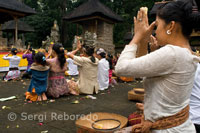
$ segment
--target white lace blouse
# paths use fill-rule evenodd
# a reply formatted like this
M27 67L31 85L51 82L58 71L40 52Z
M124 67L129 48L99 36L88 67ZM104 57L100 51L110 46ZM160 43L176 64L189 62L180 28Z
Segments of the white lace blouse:
M127 45L121 54L118 60L115 71L118 75L122 76L145 77L144 83L145 93L146 93L144 103L144 109L145 119L153 122L160 118L170 116L176 114L189 104L190 94L192 89L194 78L195 73L199 59L197 56L191 54L189 50L185 48L180 47L171 45L167 45L151 53L141 57L136 58L137 45ZM195 128L189 118L185 123L179 126L164 130L154 130L153 133L190 133L195 133Z

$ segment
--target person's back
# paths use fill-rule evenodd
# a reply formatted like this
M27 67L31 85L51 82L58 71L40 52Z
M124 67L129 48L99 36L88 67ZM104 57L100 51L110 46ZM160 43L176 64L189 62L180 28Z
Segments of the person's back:
M99 90L103 90L108 89L109 83L109 63L106 58L106 51L102 48L100 48L96 50L95 56L99 59L98 70L98 78L99 86Z
M32 53L27 53L29 54L25 54L21 57L24 59L26 58L28 62L27 70L28 70L33 62L34 62Z
M47 95L53 97L53 98L57 98L63 95L68 95L70 92L68 85L65 78L65 72L67 69L67 64L66 59L64 55L64 49L62 45L63 44L54 44L52 48L51 46L50 52L51 51L50 55L53 54L54 56L55 57L51 59L47 59L47 63L50 67L50 71L49 73L48 80Z
M36 65L37 64L33 63L31 68L27 71L32 75L31 84L29 88L30 89L30 93L33 87L37 88L37 90L36 90L38 94L42 94L42 92L46 91L47 85L47 80L49 69L49 67L45 66L44 67Z
M146 75L146 80L145 78L144 85L145 91L148 95L149 94L153 92L153 96L149 97L145 97L145 108L144 112L146 118L152 120L152 121L159 118L170 116L177 113L180 109L181 108L182 109L188 105L189 103L189 99L191 91L193 84L194 76L197 64L196 60L195 62L196 56L191 55L190 51L185 48L183 48L171 45L166 45L166 46L152 53L156 57L162 59L158 62L153 62L155 61L153 58L148 58L147 54L147 58L151 60L149 60L149 65L154 65L155 68L166 68L166 70L159 71L159 69L149 69L147 70L144 68L143 72L148 71L152 71L151 75ZM131 69L135 69L134 67ZM138 67L138 71L140 71ZM137 74L136 77L138 76Z
M67 60L66 60L68 64L67 63L68 70L69 71L67 71L69 75L78 75L79 74L77 65L74 64L72 59L71 58L67 58Z
M17 54L17 50L16 48L12 48L11 51L12 52L10 52L2 58L5 60L8 60L9 62L9 70L5 75L3 78L3 80L8 80L17 79L21 76L20 75L19 65L21 58L16 55ZM12 54L12 56L9 56L9 54Z
M59 72L64 73L67 69L67 63L64 63L64 64L63 68L60 67L60 63L57 57L55 57L51 59L47 59L47 63L50 67L50 72L54 72L55 73Z
M190 99L190 117L195 126L197 133L200 133L200 64L198 64L197 71L196 71L194 83Z
M73 59L74 60L74 64L78 65L79 69L79 77L78 82L74 83L74 85L69 85L72 86L76 86L74 87L69 87L72 88L72 89L76 87L79 92L77 93L87 94L91 94L95 93L97 94L99 89L99 85L97 80L98 64L99 60L98 59L94 57L94 45L89 45L88 45L86 40L82 45L80 41L77 36L78 41L77 42L77 48L73 51L68 54L68 57ZM75 54L79 51L83 52L80 54L83 56L75 56ZM92 42L88 43L90 44Z
M15 55L14 55L10 57L3 57L3 59L8 60L9 60L9 68L14 68L18 67L19 64L21 59L19 56Z
M32 64L30 68L27 72L31 75L32 75L32 78L27 92L26 93L26 99L33 101L38 101L47 100L47 98L45 94L47 86L47 79L49 70L49 66L46 65L46 59L44 54L40 52L38 52L35 56L35 60L36 62Z
M98 61L99 62L97 58L95 58L95 62L94 63L89 59L91 58L86 57L82 57L74 56L74 63L79 66L79 76L78 85L80 89L80 92L86 94L93 94L93 92L98 93L99 87L97 80L98 65Z
M109 84L109 62L104 58L103 58L99 61L98 68L98 79L100 90L104 90L108 88Z

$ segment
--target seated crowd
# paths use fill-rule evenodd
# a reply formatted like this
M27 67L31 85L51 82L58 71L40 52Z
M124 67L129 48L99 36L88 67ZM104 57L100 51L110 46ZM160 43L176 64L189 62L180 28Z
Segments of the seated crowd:
M106 52L103 48L95 49L95 47L79 43L81 42L77 40L77 48L73 51L69 52L65 51L63 45L58 43L54 44L50 44L49 48L48 53L38 50L39 51L34 50L28 46L28 48L24 53L22 57L23 59L27 59L28 65L26 71L22 73L22 78L32 78L28 89L25 94L27 100L38 101L47 100L47 97L52 98L58 98L61 96L67 95L92 94L98 94L99 90L103 90L107 89L112 83L112 66L114 61L112 60L111 56L107 56ZM12 47L11 52L3 57L4 60L9 60L9 70L2 79L6 81L21 79L20 74L19 65L21 58L17 54L17 49ZM72 77L78 78L76 82ZM66 80L65 75L69 76Z

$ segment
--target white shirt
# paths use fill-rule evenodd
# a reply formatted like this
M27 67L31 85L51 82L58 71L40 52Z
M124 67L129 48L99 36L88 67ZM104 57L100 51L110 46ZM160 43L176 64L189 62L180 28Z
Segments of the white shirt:
M17 67L17 69L21 59L19 56L15 55L12 56L7 57L9 56L4 56L3 59L5 60L9 60L9 68L13 68Z
M144 111L145 119L153 122L161 118L171 116L179 112L189 104L190 96L192 89L197 63L200 59L196 56L192 55L188 49L175 46L171 45L167 45L151 53L141 57L136 58L137 45L127 45L122 53L119 58L117 64L115 68L118 75L122 76L145 77L144 84L145 91L144 106ZM153 130L152 133L195 133L195 129L190 119L189 118L186 122L179 126L164 130Z
M72 59L71 58L67 58L66 60L68 64L67 67L68 67L68 71L67 71L69 75L78 75L79 74L78 70L77 65L74 64Z
M99 61L98 68L98 79L100 90L103 90L108 88L109 84L109 62L104 58L103 58Z
M200 64L198 64L197 70L195 75L195 79L191 95L190 100L190 117L193 123L200 125Z

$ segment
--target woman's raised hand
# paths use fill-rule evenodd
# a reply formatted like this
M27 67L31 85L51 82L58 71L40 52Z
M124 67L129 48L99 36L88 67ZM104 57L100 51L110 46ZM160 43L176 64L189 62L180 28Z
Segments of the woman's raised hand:
M155 51L155 50L159 49L160 46L159 45L156 39L152 34L150 37L150 39L149 43L151 52Z
M30 45L30 43L27 48L29 51Z
M82 47L80 40L78 38L77 43L77 48L79 51Z
M130 44L133 44L131 43L139 45L144 43L148 43L150 38L150 34L151 35L155 25L155 22L154 22L150 25L149 25L147 13L143 8L139 8L141 9L138 11L137 17L134 17L134 34L135 34Z

